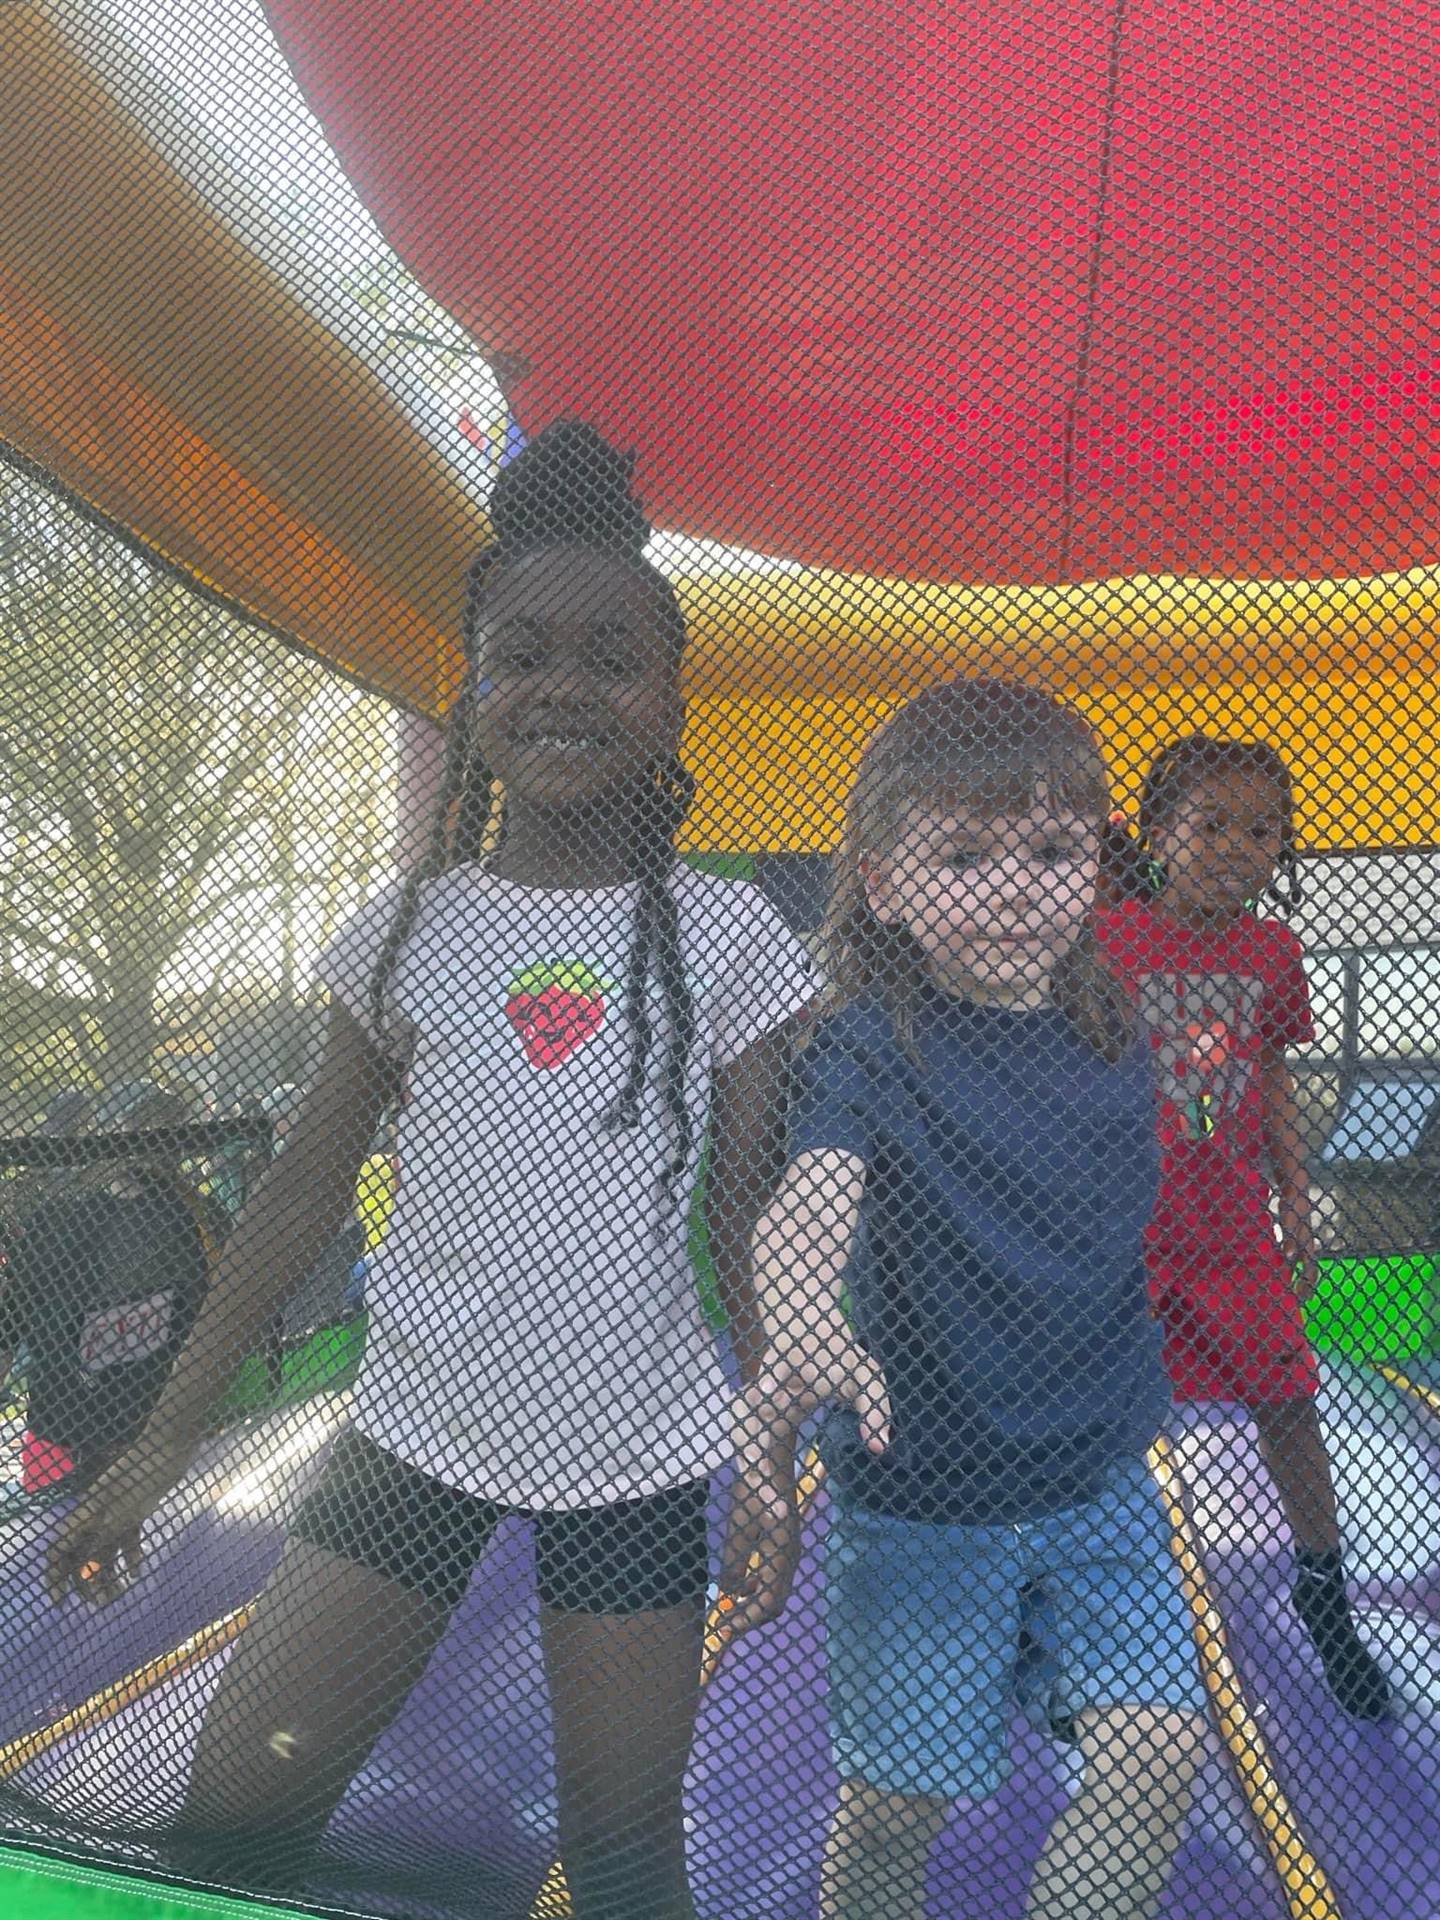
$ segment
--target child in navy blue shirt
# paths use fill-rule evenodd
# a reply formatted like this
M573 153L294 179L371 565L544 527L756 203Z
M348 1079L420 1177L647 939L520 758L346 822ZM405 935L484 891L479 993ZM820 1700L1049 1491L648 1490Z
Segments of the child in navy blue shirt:
M806 1051L788 1172L755 1237L770 1349L766 1372L740 1403L740 1472L726 1577L740 1628L776 1617L786 1599L798 1549L793 1480L796 1432L807 1415L833 1402L823 1442L833 1500L827 1559L829 1699L841 1798L824 1865L825 1920L914 1920L925 1913L927 1859L952 1799L992 1795L1005 1778L1019 1648L1030 1613L1043 1607L1058 1653L1055 1710L1074 1717L1087 1769L1079 1795L1054 1828L1031 1882L1029 1920L1145 1920L1163 1898L1202 1741L1205 1698L1165 1519L1145 1461L1169 1402L1158 1329L1148 1313L1142 1239L1158 1186L1153 1080L1124 996L1103 967L1088 928L1109 787L1097 744L1081 718L1036 691L992 681L939 686L899 712L868 748L851 804L828 941L839 1004Z

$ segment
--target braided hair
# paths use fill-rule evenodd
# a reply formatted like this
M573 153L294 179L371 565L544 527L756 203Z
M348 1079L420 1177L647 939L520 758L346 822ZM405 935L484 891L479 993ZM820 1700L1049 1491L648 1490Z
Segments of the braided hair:
M1163 749L1152 764L1143 781L1138 818L1138 847L1131 841L1133 882L1126 890L1135 894L1163 892L1164 875L1155 853L1155 841L1172 823L1197 786L1220 773L1254 778L1273 787L1282 818L1282 841L1277 874L1265 891L1286 914L1301 906L1303 896L1299 874L1297 816L1293 778L1283 756L1268 743L1221 738L1198 733L1186 736Z
M538 435L499 476L489 508L495 539L475 560L467 577L462 631L463 677L447 731L444 766L426 851L406 878L371 979L370 1002L377 1031L384 1033L395 967L412 931L426 885L452 866L494 857L505 837L504 803L472 744L471 709L476 690L485 599L504 567L529 554L563 547L598 552L632 567L653 600L662 641L678 674L688 635L674 588L644 556L651 529L632 491L634 458L611 447L592 426L563 420ZM662 1088L675 1143L667 1176L672 1184L683 1177L694 1147L694 1127L685 1093L696 1018L684 971L678 908L673 888L676 834L694 802L694 780L677 755L645 769L633 798L639 890L627 976L626 1006L633 1043L625 1081L606 1122L619 1130L637 1126L654 1043L647 992L652 978L660 985L668 1029Z

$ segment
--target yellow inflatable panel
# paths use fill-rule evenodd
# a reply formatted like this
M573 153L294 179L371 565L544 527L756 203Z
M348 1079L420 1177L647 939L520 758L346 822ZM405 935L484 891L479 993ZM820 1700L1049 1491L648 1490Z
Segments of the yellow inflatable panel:
M1050 589L918 586L785 571L686 582L684 592L692 625L690 757L702 785L690 832L696 848L741 847L757 852L829 851L838 837L843 802L865 740L884 714L928 684L960 675L997 674L1026 678L1075 701L1103 732L1121 798L1132 797L1145 766L1168 740L1195 729L1267 739L1284 752L1298 777L1304 846L1315 851L1426 846L1440 841L1436 740L1440 690L1433 636L1440 621L1440 576L1425 571L1371 580L1284 583L1144 580Z

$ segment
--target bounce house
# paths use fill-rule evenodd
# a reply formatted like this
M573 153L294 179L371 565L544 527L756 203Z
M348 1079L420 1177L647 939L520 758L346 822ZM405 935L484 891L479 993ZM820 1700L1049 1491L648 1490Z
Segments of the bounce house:
M1414 1920L1435 1910L1440 1822L1440 943L1437 926L1440 538L1434 19L1404 4L859 0L444 0L420 9L365 0L12 0L0 12L0 270L3 694L0 1286L7 1492L0 1518L0 1901L46 1920L321 1914L420 1920ZM1169 873L1147 777L1188 735L1235 743L1294 783L1276 864L1234 908L1304 967L1307 1017L1267 1025L1263 1068L1290 1102L1260 1174L1270 1263L1298 1189L1315 1237L1294 1355L1341 1542L1311 1549L1277 1463L1273 1395L1175 1389L1135 1453L1173 1645L1109 1594L1103 1682L1078 1680L1075 1595L1039 1558L1014 1581L983 1785L918 1757L974 1710L979 1614L954 1586L943 1646L924 1627L917 1527L971 1553L975 1518L923 1518L860 1581L831 1408L794 1428L794 1592L768 1625L748 1619L730 1403L751 1376L737 1282L784 1169L784 1086L817 1082L848 1013L833 899L862 764L914 703L1001 684L995 714L1063 712L1103 757L1105 840L1157 915ZM610 1464L588 1492L528 1459L529 1430L571 1434L613 1404L650 1435L682 1348L724 1437L663 1471ZM1040 1362L1097 1397L1108 1346L1040 1318L953 1340L953 1376L984 1368L1012 1438L1053 1414ZM616 1603L562 1597L577 1526L664 1498L694 1507L686 1608L669 1517L615 1553ZM542 449L590 447L577 498L624 493L621 531L527 532L518 499ZM86 1515L183 1402L193 1442L109 1557ZM1092 1226L1060 1147L1025 1134L1036 1257L1062 1270ZM271 1166L208 1234L247 1101L283 1079L310 1089ZM103 1098L252 1024L176 1120L136 1131ZM1216 1153L1249 1083L1208 1038L1209 1001L1183 1032L1203 1088L1180 1160ZM1324 1560L1373 1693L1345 1692L1290 1589ZM648 725L675 732L627 829L594 772ZM32 1484L57 1352L75 1405L104 1406L50 1486ZM529 721L506 718L525 643L570 663ZM612 563L605 616L542 584L578 551ZM637 1780L666 1711L686 1727L648 1830ZM724 1076L775 1029L795 1051L764 1101ZM879 1212L869 1212L832 1319L862 1330ZM994 724L942 786L948 821L983 793ZM1113 1185L1128 1136L1092 1107L1075 1137ZM642 1312L656 1253L634 1195L670 1222L668 1307ZM624 654L628 619L668 637L664 688ZM614 952L579 917L582 894L634 915ZM1103 1742L1135 1703L1168 1715L1119 1758ZM858 847L857 882L878 924L909 926ZM887 1667L861 1707L840 1648L865 1643ZM527 879L538 819L569 822L544 882ZM77 1086L102 1104L55 1139L47 1102ZM1080 1493L995 1526L1034 1543ZM472 896L488 902L479 947L441 938ZM477 776L469 718L518 771ZM528 940L484 986L482 958L513 927ZM863 1756L857 1718L890 1727L890 1763ZM435 1530L475 1543L451 1588ZM541 609L494 611L523 575ZM604 1178L563 1145L605 1139ZM195 1342L226 1357L202 1393Z

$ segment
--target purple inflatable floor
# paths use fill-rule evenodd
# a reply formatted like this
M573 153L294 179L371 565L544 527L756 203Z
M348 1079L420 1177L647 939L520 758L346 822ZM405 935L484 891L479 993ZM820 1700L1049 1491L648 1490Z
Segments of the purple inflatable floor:
M1246 1425L1213 1408L1179 1417L1173 1446L1230 1644L1278 1786L1344 1920L1420 1920L1440 1882L1440 1421L1370 1375L1332 1371L1323 1404L1364 1630L1398 1686L1397 1717L1383 1728L1357 1728L1330 1701L1285 1595L1288 1544ZM555 1854L553 1791L528 1538L520 1526L499 1539L418 1688L345 1796L308 1898L332 1910L425 1920L525 1920ZM316 1407L221 1447L208 1472L165 1513L144 1579L105 1614L45 1603L37 1576L52 1519L10 1520L0 1530L0 1623L6 1655L0 1674L0 1743L30 1732L254 1595L276 1561L287 1508L321 1456L337 1413ZM818 1864L835 1785L826 1738L820 1579L812 1553L786 1620L734 1649L706 1696L690 1783L691 1847L699 1912L708 1920L815 1920ZM103 1726L26 1765L0 1800L0 1839L36 1838L50 1819L68 1852L88 1833L98 1853L144 1861L178 1802L200 1716L224 1655L165 1683ZM1027 1874L1048 1825L1075 1786L1072 1759L1017 1718L1014 1778L990 1803L956 1808L934 1863L930 1909L936 1920L1021 1920ZM1165 1913L1169 1920L1286 1920L1291 1910L1218 1736L1213 1736ZM823 1497L810 1522L811 1549L824 1522Z

